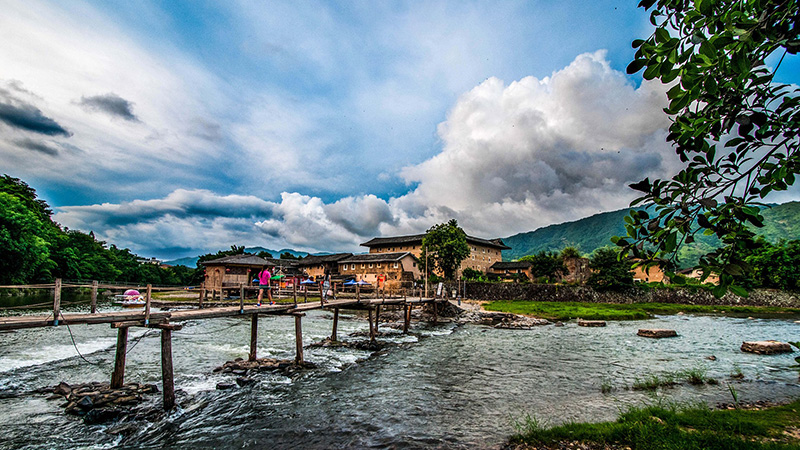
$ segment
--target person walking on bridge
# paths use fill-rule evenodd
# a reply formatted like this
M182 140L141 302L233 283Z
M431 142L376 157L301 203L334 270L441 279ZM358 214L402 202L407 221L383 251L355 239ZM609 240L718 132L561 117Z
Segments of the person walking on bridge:
M266 290L268 299L271 305L273 301L271 290L270 280L272 275L271 272L267 266L263 266L262 271L258 273L259 287L258 301L257 306L261 307L261 303L263 296L264 290Z

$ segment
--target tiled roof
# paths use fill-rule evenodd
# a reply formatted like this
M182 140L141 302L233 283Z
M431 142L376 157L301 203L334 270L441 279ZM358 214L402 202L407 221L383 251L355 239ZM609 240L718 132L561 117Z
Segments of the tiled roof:
M418 244L421 244L425 234L419 234L417 235L400 236L390 237L380 237L371 239L371 240L361 244L361 246L372 247L384 245ZM478 238L467 235L466 238L468 243L469 243L506 250L511 248L504 244L502 240L498 238L489 240L487 239Z
M298 260L298 266L306 266L317 265L327 263L335 263L354 255L351 253L337 253L339 254L321 255L310 255Z
M354 255L338 262L348 264L351 263L381 262L393 262L398 261L412 253L409 252L397 252L393 253L373 253L357 255Z
M528 261L514 261L512 262L496 262L489 268L496 270L526 269L530 268L532 265L532 263Z
M199 264L206 265L214 265L218 264L231 265L260 266L269 264L269 262L265 259L252 254L237 254L202 262Z

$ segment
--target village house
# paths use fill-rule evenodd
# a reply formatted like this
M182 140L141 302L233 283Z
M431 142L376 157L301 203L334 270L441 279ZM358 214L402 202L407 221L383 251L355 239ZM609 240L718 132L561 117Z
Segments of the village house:
M500 261L494 263L490 268L489 273L497 275L504 279L514 279L520 274L524 275L528 280L532 280L532 272L531 274L532 264L530 261L520 261L504 262Z
M299 269L308 277L315 280L322 280L327 269L333 279L341 278L339 267L339 262L352 256L352 253L337 253L339 254L321 255L317 256L313 255L309 255L297 261Z
M511 249L498 238L490 240L478 238L467 235L466 240L471 252L462 262L458 272L458 276L466 267L486 273L493 264L502 260L501 250ZM408 252L419 259L421 253L422 241L425 234L416 235L374 238L367 242L360 244L369 248L369 253L385 253Z
M698 281L702 279L702 270L699 268L692 268L688 269L685 269L679 272L679 273L687 278L698 280ZM713 271L703 282L714 285L719 285L719 275Z
M409 252L395 252L393 253L373 253L358 255L354 255L339 261L339 274L348 279L362 280L370 283L374 286L380 286L379 279L381 275L388 288L400 287L403 282L410 283L419 278L421 274L416 257Z
M638 266L632 269L634 282L641 282L648 283L652 282L663 283L669 283L669 279L660 265L659 264L649 267L642 265Z
M205 279L203 286L206 290L213 292L234 292L242 285L248 286L253 285L252 281L265 266L275 268L274 272L291 278L300 274L296 260L289 260L270 258L264 258L251 254L244 254L232 255L198 263L203 266Z

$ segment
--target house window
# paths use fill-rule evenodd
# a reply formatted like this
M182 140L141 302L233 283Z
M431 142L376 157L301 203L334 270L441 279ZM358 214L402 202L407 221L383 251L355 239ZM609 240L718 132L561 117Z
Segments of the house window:
M394 262L393 264L393 268L395 268L395 269L399 267L399 263L398 262Z
M364 269L365 268L365 264L363 263L361 263L361 269Z
M377 268L381 268L382 267L382 263L378 263L376 264Z
M347 271L347 265L345 265L347 264L343 265L343 271Z
M369 263L369 268L373 268L373 263Z
M356 270L356 264L352 264L351 267L352 270Z

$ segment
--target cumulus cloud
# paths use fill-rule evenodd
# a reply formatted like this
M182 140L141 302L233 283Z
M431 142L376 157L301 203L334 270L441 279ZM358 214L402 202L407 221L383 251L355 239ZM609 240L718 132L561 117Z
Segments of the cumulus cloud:
M416 188L409 194L393 203L405 211L413 205L424 212L410 215L408 220L428 217L437 220L453 215L469 228L492 236L533 229L554 222L573 219L604 210L625 207L634 194L625 186L646 176L662 175L674 168L675 164L664 138L668 120L661 110L666 105L665 88L660 84L646 82L636 88L621 72L611 69L603 51L580 55L567 67L543 79L528 77L507 85L495 78L490 78L462 96L438 129L443 145L442 152L421 164L404 168L400 175Z
M138 122L138 118L133 112L133 104L129 101L113 93L93 96L82 96L78 104L89 111L94 111L106 113L113 118L120 118L127 121Z

